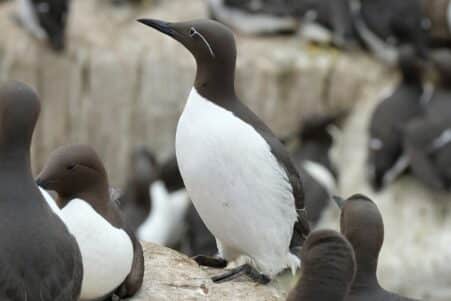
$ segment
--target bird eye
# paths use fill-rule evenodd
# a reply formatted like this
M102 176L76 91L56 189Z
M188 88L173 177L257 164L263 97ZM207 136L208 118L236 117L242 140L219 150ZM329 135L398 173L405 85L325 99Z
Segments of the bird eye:
M74 164L70 165L65 168L68 170L72 170L77 166Z

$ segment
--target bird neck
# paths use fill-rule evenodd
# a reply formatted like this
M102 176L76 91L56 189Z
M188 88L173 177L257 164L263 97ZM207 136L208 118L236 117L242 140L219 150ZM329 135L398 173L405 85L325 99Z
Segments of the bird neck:
M351 292L356 291L364 290L372 288L376 288L380 287L377 277L376 272L377 274L377 268L378 258L373 256L359 256L356 251L357 272L351 288Z
M0 146L0 172L4 172L11 176L12 175L25 175L32 180L32 176L30 154L29 148L19 147L8 147Z
M76 198L84 200L90 203L92 207L98 211L101 211L108 207L108 204L110 200L109 188L108 181L100 178L94 182L88 187L84 189L80 190L73 194L66 194L60 195L63 207L69 202L73 199L77 199Z
M236 98L235 97L235 66L234 62L228 64L224 62L206 63L198 62L196 76L194 85L199 94L208 99L216 102L220 102Z
M334 285L333 283L325 282L324 283L324 279L304 279L299 280L301 281L300 287L298 289L297 297L293 300L302 301L311 301L334 300L343 300L344 296L346 295L347 291L346 285Z

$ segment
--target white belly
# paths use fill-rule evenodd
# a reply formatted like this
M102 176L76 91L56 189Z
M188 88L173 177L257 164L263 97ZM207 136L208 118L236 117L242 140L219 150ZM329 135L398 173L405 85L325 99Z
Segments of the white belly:
M112 226L87 203L80 199L73 199L61 211L61 216L71 233L75 236L81 252L83 263L83 279L80 300L90 300L105 296L117 288L125 279L131 271L133 256L133 248L131 240L125 231L116 228Z
M230 112L206 100L193 89L190 95L184 111L179 121L176 137L176 153L179 167L189 195L207 227L221 243L219 247L226 259L234 260L241 256L248 256L260 271L272 276L294 263L288 249L297 217L292 189L285 172L271 152L268 144L253 128L236 117Z

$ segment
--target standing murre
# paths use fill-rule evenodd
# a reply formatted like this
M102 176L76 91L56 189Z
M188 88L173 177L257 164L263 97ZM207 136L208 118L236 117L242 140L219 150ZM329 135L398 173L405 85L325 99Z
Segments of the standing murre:
M338 122L344 114L339 114L328 116L313 116L304 121L298 138L299 142L292 155L295 164L301 176L304 189L306 209L308 213L308 219L312 226L316 225L320 219L323 212L330 202L331 196L335 193L338 175L335 167L332 162L329 154L334 141L331 131L333 125Z
M287 301L343 301L348 293L352 284L356 271L356 261L353 249L351 245L345 237L335 231L329 230L320 230L311 233L305 242L301 252L302 266L302 275L296 287L292 289Z
M138 229L146 220L153 209L153 201L151 197L150 188L153 183L158 180L158 164L154 155L146 149L140 147L133 151L130 157L129 174L124 189L119 198L119 205L125 221L131 230L136 234Z
M405 128L409 122L423 113L423 108L430 99L430 94L423 86L423 74L425 70L425 65L423 61L415 55L414 49L408 45L400 49L399 65L401 74L401 80L391 95L382 100L376 107L371 117L369 128L369 136L367 162L369 173L368 175L370 183L374 190L378 191L390 184L401 174L405 171L408 166L408 162L405 156L402 143Z
M68 16L70 9L70 0L18 0L18 13L20 23L38 39L48 39L51 47L56 51L62 51L65 47L66 31Z
M30 162L30 147L33 133L40 111L40 103L35 93L26 85L16 82L10 82L0 88L0 119L1 123L0 132L0 237L0 299L6 301L24 300L63 301L75 301L79 298L82 281L83 271L81 255L75 239L69 232L67 228L52 211L44 200L32 177Z
M84 273L80 300L95 300L107 297L113 293L120 298L133 296L142 285L144 266L142 247L133 234L124 225L116 203L110 200L110 196L107 175L103 165L96 153L91 147L84 145L62 146L52 153L44 168L36 181L42 188L55 191L58 193L61 210L60 216L76 239L81 251L83 262Z
M451 191L451 100L451 51L447 49L442 49L431 52L431 60L436 69L438 77L435 90L430 101L425 108L425 114L411 122L406 128L404 140L404 145L408 157L411 162L412 173L419 179L428 186L433 189Z
M349 293L344 300L347 301L413 301L412 299L406 298L387 291L381 287L376 275L379 255L384 239L384 226L382 217L378 208L374 202L365 196L357 194L345 200L338 197L334 198L341 210L340 223L341 232L349 241L354 249L357 265L357 272Z
M196 80L178 124L176 135L176 155L182 177L194 205L208 228L216 238L219 254L217 258L201 256L195 257L198 264L225 268L228 262L238 266L222 275L213 277L213 281L218 282L232 279L242 274L246 274L259 283L267 283L282 270L289 268L294 272L300 265L299 259L291 253L290 247L300 246L310 231L305 215L303 190L299 175L282 143L276 138L268 127L236 97L234 82L235 76L236 50L234 36L228 28L214 21L203 20L175 23L146 19L138 20L175 39L185 46L195 57L197 64Z

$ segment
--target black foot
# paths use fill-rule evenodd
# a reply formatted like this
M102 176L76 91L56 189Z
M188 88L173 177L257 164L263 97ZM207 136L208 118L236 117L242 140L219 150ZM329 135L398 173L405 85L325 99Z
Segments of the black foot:
M227 266L227 262L225 259L215 256L209 256L199 255L192 258L195 261L201 266L205 266L215 268L224 268Z
M268 284L271 280L269 277L259 272L253 267L248 264L243 265L235 268L226 272L226 273L216 276L212 277L212 281L216 283L220 283L233 280L241 276L241 275L245 275L252 279L254 281L258 283L263 285Z

